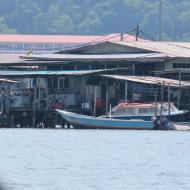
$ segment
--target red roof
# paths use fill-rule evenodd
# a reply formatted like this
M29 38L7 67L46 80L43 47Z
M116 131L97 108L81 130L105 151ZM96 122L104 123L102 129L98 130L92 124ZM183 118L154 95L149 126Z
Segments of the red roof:
M42 42L43 43L87 43L87 42L95 40L101 37L102 36L91 36L73 35L13 35L1 34L0 37L0 42L29 42L33 43L34 42L38 43Z
M87 43L92 42L109 41L113 41L115 42L120 41L120 35L118 34L111 34L104 36L97 36L79 35L24 35L0 34L0 42L17 42L40 43ZM127 35L124 35L124 41L135 41L135 36L129 35L125 34Z

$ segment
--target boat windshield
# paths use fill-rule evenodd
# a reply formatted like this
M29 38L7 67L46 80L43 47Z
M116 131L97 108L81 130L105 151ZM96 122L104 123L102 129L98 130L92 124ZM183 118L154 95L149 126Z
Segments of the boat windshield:
M162 106L163 113L164 112L168 112L169 111L169 107L167 103L164 103ZM175 105L171 103L170 106L170 111L173 112L178 111L178 110L176 106L173 106ZM161 109L161 105L160 104L156 107L160 110Z
M116 107L112 109L111 114L114 115L132 115L137 114L137 108L131 108L133 107L125 108L118 108Z
M139 108L139 114L154 114L155 112L155 108L154 107L150 107L148 108Z

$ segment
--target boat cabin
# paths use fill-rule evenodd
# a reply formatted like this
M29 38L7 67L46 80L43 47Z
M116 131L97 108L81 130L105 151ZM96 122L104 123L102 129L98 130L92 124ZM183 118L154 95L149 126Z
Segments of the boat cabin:
M111 114L112 116L125 115L147 115L152 116L156 114L157 115L159 115L161 111L161 105L159 102L158 104L152 103L145 103L147 104L139 103L120 103L111 110ZM170 109L168 103L163 103L162 106L162 112L165 116L166 115L169 113L169 108L170 110L170 112L175 112L179 111L176 106L175 107L173 103L170 103Z

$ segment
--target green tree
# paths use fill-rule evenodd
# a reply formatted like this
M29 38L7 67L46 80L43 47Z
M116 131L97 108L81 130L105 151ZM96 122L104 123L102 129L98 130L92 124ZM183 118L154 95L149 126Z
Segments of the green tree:
M148 34L157 40L158 34L158 24L159 0L95 0L29 0L0 0L0 3L1 33L14 33L14 32L22 34L96 34L121 33L131 31L138 25ZM175 40L189 40L189 36L190 28L189 24L190 12L190 0L162 0L163 6L163 39L168 40L168 39Z
M6 23L5 22L3 17L0 17L0 33L5 34L9 34L16 33L16 30L8 27Z

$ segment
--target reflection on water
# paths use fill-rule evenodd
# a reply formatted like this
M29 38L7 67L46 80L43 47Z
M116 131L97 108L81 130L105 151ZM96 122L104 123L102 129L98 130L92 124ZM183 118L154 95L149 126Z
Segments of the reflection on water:
M155 189L160 190L167 189L186 189L190 188L190 155L189 146L190 132L164 131L139 131L95 130L71 130L19 129L1 129L0 132L0 177L7 188L17 190L74 190L95 190L99 189L104 190L116 189L117 190L125 189L140 190Z

